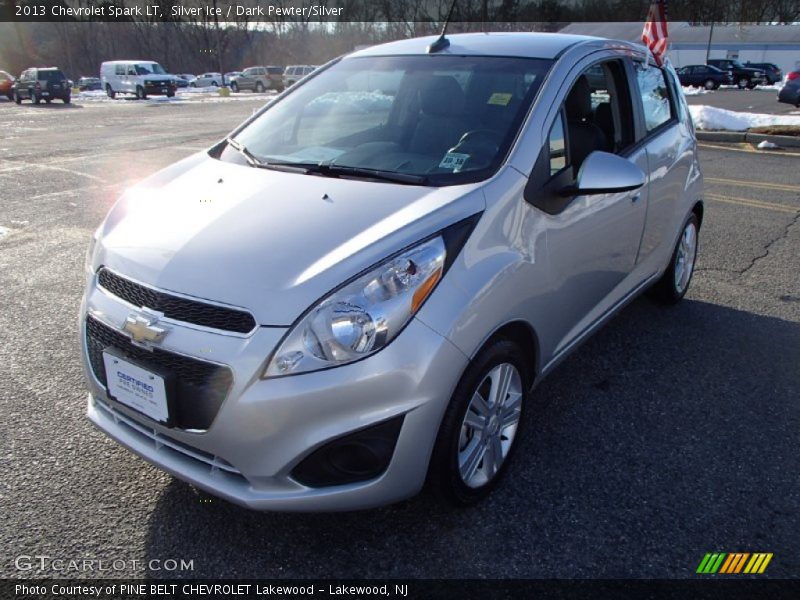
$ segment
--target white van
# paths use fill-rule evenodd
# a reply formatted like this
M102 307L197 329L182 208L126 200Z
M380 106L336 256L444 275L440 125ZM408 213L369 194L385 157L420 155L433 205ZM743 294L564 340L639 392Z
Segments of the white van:
M103 88L109 97L113 99L117 93L135 94L137 98L144 99L149 95L165 95L169 97L174 96L177 87L174 76L168 74L161 65L154 61L140 60L105 61L101 65L101 79Z

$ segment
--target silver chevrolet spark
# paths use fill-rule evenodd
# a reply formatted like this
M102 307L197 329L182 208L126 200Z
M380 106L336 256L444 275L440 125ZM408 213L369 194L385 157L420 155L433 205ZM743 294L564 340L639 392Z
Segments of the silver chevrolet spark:
M617 311L644 290L667 304L681 300L691 280L703 215L702 182L693 127L673 70L658 67L642 46L599 38L546 34L464 34L442 39L412 39L369 48L330 63L275 100L212 148L176 163L125 192L95 234L86 262L86 290L80 317L82 352L89 389L88 418L102 431L151 463L205 490L239 504L263 510L344 510L387 504L417 493L426 483L455 504L476 503L498 483L519 440L534 385Z

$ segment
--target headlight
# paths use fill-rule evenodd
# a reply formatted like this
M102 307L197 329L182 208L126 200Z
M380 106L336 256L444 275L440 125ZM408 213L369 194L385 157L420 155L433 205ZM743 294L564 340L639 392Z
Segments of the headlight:
M447 251L443 233L389 259L335 291L309 310L292 328L273 355L262 377L274 377L314 371L350 363L375 353L392 341L416 313L444 274Z
M84 266L87 273L92 273L93 271L92 267L93 263L94 254L96 247L98 239L98 232L96 231L92 236L86 253Z

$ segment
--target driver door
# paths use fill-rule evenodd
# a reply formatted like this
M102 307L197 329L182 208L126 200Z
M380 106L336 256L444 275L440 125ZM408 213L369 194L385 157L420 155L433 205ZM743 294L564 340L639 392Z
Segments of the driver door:
M546 223L550 289L558 309L551 311L554 321L550 323L555 356L564 351L632 289L629 277L634 269L645 222L647 202L647 185L634 191L585 195L564 195L563 189L574 184L581 165L593 151L602 151L618 154L638 166L644 173L648 172L647 156L643 147L636 147L631 89L628 83L629 71L622 59L595 63L575 77L551 126L543 150L531 179L539 180L538 191L526 190L526 198L541 209Z

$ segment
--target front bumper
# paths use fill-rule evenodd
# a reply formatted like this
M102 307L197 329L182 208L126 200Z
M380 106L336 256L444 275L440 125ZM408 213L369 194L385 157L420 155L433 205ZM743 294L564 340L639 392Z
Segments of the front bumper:
M195 432L165 427L111 399L88 365L85 328L87 310L110 325L121 325L134 308L90 283L82 308L81 331L83 361L90 391L87 414L92 423L118 442L160 468L211 493L252 509L284 511L326 511L359 509L390 503L418 493L424 483L429 458L444 410L468 359L452 344L415 318L386 349L362 361L325 371L269 380L259 379L264 361L285 333L285 329L260 327L247 336L226 334L166 320L171 330L161 345L161 349L230 366L234 383L209 429ZM290 476L293 468L316 449L342 435L403 415L403 424L388 468L374 480L317 488L301 485Z

